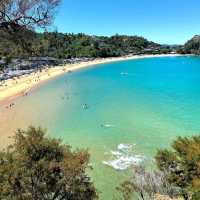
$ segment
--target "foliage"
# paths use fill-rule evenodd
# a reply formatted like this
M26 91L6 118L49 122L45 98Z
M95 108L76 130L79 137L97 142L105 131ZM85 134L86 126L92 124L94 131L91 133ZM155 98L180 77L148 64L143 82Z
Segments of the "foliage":
M197 192L192 195L192 200L199 200L200 198L200 192Z
M177 188L171 186L166 178L165 174L159 171L150 171L141 166L138 167L134 169L134 170L131 178L123 183L121 185L118 189L118 191L120 191L122 195L124 200L126 200L135 199L136 197L137 195L137 199L147 200L152 199L154 198L155 194L166 194L170 196L176 196L179 192ZM135 198L134 197L135 194Z
M37 27L41 27L43 28L50 24L52 21L54 14L55 9L58 5L60 2L60 0L27 0L29 1L21 0L1 0L0 7L0 25L1 27L5 27L7 29L12 29L12 31L16 31L15 29L19 27L25 27L28 29L33 29Z
M4 59L5 66L6 65L7 65L11 63L12 61L12 57L8 56L7 55Z
M150 48L152 53L154 53L154 48L159 49L160 45L149 41L141 37L135 36L124 36L116 35L111 37L95 36L91 36L83 34L66 34L55 32L51 32L37 33L29 31L25 31L24 41L19 41L13 42L9 35L6 31L0 30L0 38L5 38L0 40L0 56L4 56L10 54L14 57L35 56L46 56L60 58L93 57L110 57L121 56L129 54L136 54L145 53L145 49Z
M23 52L26 51L29 53L32 53L29 49L30 45L30 41L33 40L35 32L31 31L37 28L41 28L44 29L52 23L54 17L55 11L61 0L0 0L0 30L6 32L7 38L2 37L3 41L5 38L14 43L16 47L20 46L20 48Z
M200 55L200 36L197 35L195 36L185 44L182 50L183 53L191 54L195 54Z
M156 156L156 158L157 164L160 170L165 172L170 183L175 186L181 188L182 192L182 194L186 200L192 194L198 192L200 192L200 136L195 136L191 138L185 138L179 137L172 145L172 150L159 150Z
M74 200L88 200L97 198L97 193L89 177L87 176L86 171L88 168L89 156L87 151L80 150L72 151L70 147L66 145L62 145L60 141L56 139L50 139L45 136L45 132L40 128L29 127L26 131L18 130L15 137L14 136L15 141L13 145L7 149L7 151L0 152L0 199L8 200L12 199L13 200L63 200L67 199Z

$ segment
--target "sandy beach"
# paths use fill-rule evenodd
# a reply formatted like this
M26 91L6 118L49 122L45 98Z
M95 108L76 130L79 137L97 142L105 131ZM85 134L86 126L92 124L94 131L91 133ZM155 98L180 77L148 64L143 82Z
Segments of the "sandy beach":
M112 62L119 61L135 59L148 58L155 57L176 56L181 56L178 54L165 54L161 55L141 55L118 57L112 58L98 59L92 60L94 61L83 62L72 64L67 64L63 66L59 66L51 67L44 69L40 71L29 73L31 74L24 75L14 79L9 79L0 83L0 104L7 102L18 96L25 95L32 91L30 90L43 82L62 74L65 73L70 73L68 72L73 71L90 66L95 65Z

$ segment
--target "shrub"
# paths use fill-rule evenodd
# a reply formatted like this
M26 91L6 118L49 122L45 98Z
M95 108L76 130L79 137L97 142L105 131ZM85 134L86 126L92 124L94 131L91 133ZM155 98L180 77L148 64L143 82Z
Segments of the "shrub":
M70 199L71 200L91 200L97 198L97 194L92 182L86 173L87 168L88 170L89 155L87 151L81 150L72 151L70 146L61 144L61 141L56 139L50 139L45 136L45 131L40 128L29 127L26 131L18 130L14 138L14 144L5 151L0 152L0 199L9 200L64 200Z

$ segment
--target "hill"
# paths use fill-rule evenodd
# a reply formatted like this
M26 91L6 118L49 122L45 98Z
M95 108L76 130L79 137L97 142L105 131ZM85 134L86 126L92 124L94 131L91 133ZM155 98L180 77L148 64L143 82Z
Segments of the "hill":
M180 53L191 54L193 54L200 55L200 35L195 35L193 38L186 42L184 46L180 49Z
M18 57L25 57L36 56L45 57L45 56L65 59L66 58L94 57L92 58L101 57L114 57L126 55L131 54L151 54L168 53L171 51L168 47L149 41L143 37L135 36L119 35L115 35L110 37L104 36L92 36L81 33L77 34L52 32L38 33L31 32L31 35L29 30L28 35L26 31L25 31L14 38L11 38L9 34L4 30L0 30L0 38L2 38L0 41L0 56L3 57L7 56ZM20 38L18 40L15 38Z

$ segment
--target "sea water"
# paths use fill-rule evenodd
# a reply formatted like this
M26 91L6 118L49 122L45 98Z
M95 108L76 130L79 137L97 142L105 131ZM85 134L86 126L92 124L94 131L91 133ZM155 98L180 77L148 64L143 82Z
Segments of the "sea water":
M91 163L93 170L89 172L100 194L101 199L111 199L117 195L115 189L120 183L128 178L131 174L130 169L133 164L137 166L152 161L157 149L169 147L170 143L178 136L189 136L200 133L200 58L193 56L184 56L180 57L171 57L149 58L116 62L98 65L79 70L75 72L62 75L44 83L34 90L27 96L14 99L15 105L12 109L0 108L0 139L5 139L6 133L12 132L18 128L25 128L29 125L41 126L47 129L49 136L60 138L74 148L81 148L88 149L91 155Z

